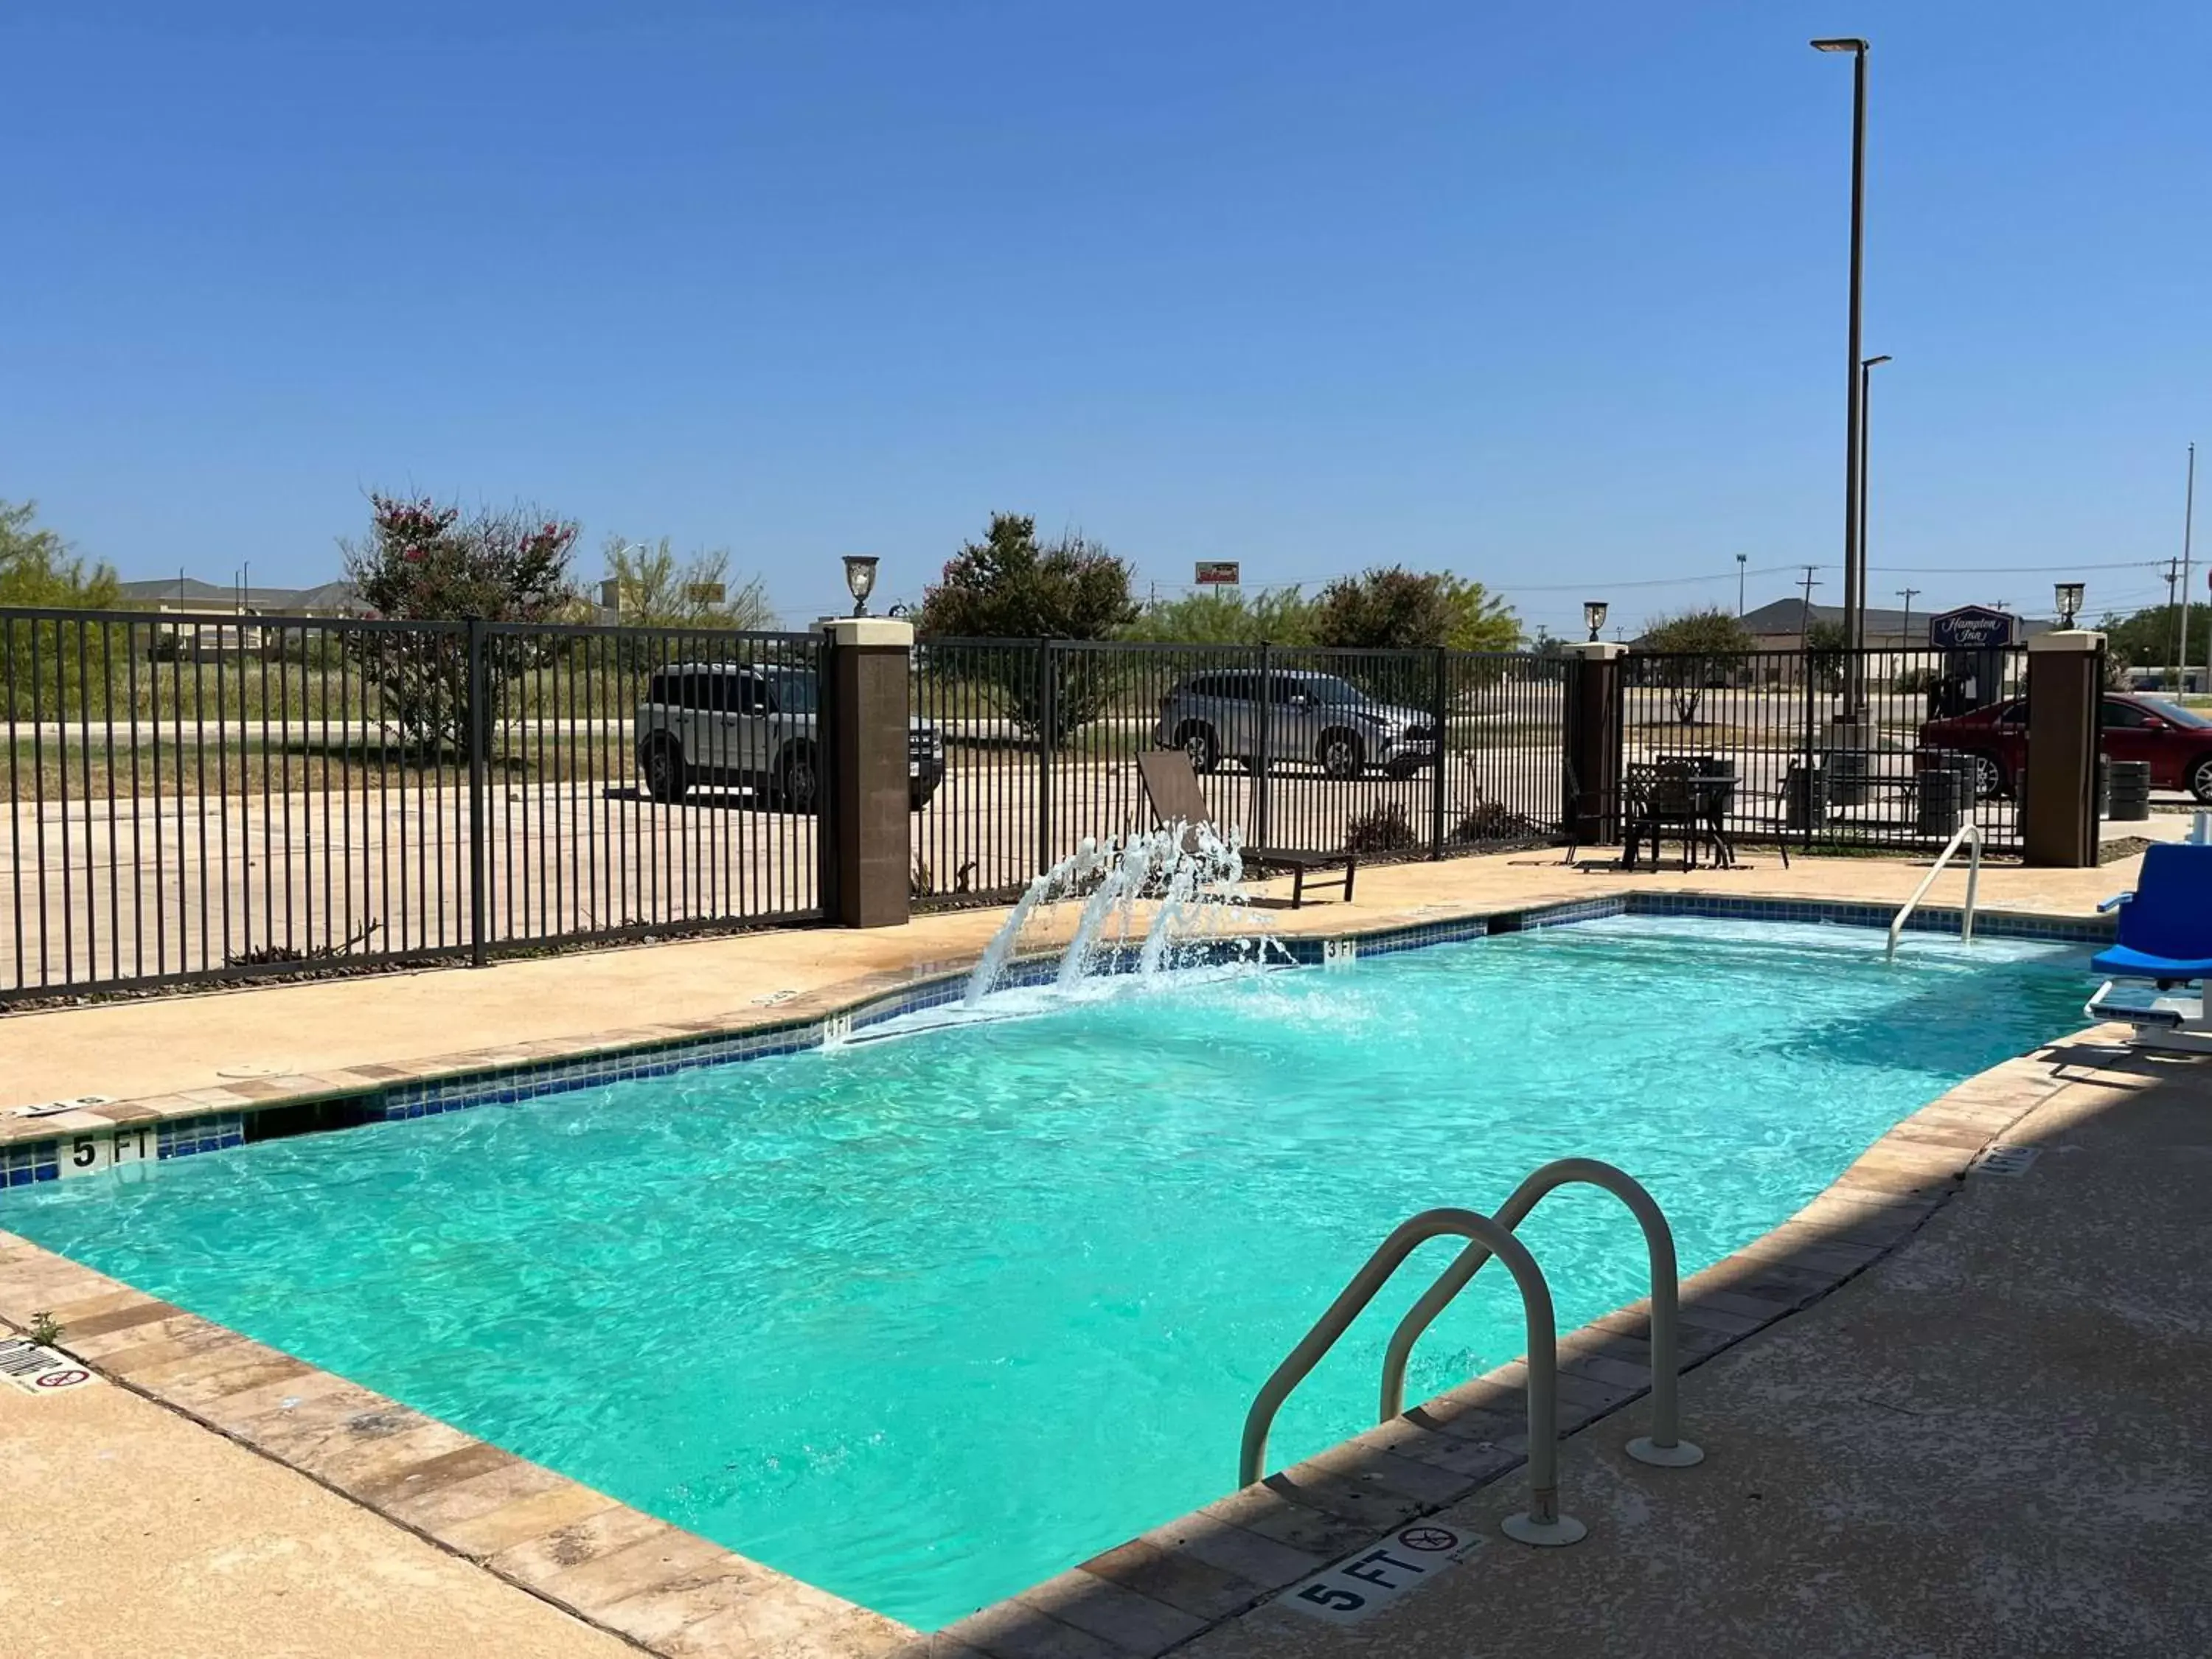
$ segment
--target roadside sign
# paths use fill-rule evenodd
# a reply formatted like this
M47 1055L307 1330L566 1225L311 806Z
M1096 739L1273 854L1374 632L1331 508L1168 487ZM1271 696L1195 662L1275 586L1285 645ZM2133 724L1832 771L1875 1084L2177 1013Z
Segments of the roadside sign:
M725 601L726 594L725 584L718 581L705 581L688 584L685 589L687 601L696 605L720 605Z
M1971 605L1933 616L1929 623L1929 644L1936 648L1972 650L2001 648L2014 644L2017 627L2016 618L2005 612L1984 606Z
M1236 561L1198 561L1195 566L1195 584L1200 586L1240 586L1240 562Z

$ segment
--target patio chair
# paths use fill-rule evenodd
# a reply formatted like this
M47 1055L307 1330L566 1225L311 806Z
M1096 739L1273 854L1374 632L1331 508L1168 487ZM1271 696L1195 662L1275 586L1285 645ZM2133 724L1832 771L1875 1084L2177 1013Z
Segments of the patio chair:
M1137 761L1146 792L1158 822L1214 829L1213 817L1187 756L1182 750L1140 752ZM1265 870L1284 870L1293 873L1292 908L1301 908L1310 873L1340 869L1340 879L1316 884L1322 889L1340 888L1345 902L1352 900L1358 863L1357 854L1346 851L1311 851L1245 846L1239 850L1246 865Z
M1672 833L1682 839L1684 870L1693 867L1696 846L1707 832L1699 809L1698 791L1687 763L1663 760L1655 764L1633 764L1624 770L1624 793L1627 801L1623 868L1634 868L1639 843L1647 835L1650 841L1655 870L1661 861L1662 837Z

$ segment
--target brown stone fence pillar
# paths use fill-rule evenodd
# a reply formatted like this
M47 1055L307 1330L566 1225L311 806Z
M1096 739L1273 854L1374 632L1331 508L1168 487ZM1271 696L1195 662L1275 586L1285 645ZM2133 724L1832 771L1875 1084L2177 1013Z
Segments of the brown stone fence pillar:
M1568 644L1564 650L1576 663L1566 686L1563 828L1574 844L1606 845L1620 840L1620 807L1623 741L1620 722L1622 672L1627 646L1607 641Z
M2027 760L2021 780L2021 823L2024 859L2029 865L2087 868L2096 864L2100 842L2095 782L2101 735L2100 708L2106 635L2092 630L2066 629L2033 637L2027 641Z
M852 617L825 619L822 710L825 777L817 831L823 839L820 863L824 919L833 925L860 928L902 925L909 919L909 675L914 634L911 623L890 618Z

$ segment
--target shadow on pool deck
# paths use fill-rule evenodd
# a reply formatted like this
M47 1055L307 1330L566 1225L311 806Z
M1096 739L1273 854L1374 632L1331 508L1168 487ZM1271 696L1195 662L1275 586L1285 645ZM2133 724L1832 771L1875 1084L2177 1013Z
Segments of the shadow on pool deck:
M1437 1510L1433 1447L1413 1474L1389 1431L1211 1508L1212 1519L1161 1532L938 1636L927 1651L1033 1659L1115 1659L1168 1646L1206 1659L1512 1655L1649 1656L2118 1656L2212 1653L2212 1596L2204 1574L2212 1506L2212 1285L2203 1268L2212 1212L2212 1064L2154 1061L2076 1042L2053 1049L2062 1082L2002 1136L2039 1151L2025 1176L1928 1179L1881 1155L1902 1136L1960 1147L1980 1133L1935 1108L1893 1133L1859 1172L1892 1183L1898 1216L1920 1212L1900 1243L1824 1295L1792 1261L1845 1261L1872 1236L1844 1212L1823 1212L1690 1282L1685 1297L1716 1312L1800 1291L1811 1304L1714 1355L1684 1377L1684 1431L1709 1452L1698 1468L1656 1471L1626 1459L1620 1443L1644 1426L1640 1402L1599 1419L1562 1447L1562 1505L1591 1529L1580 1547L1538 1552L1504 1541L1496 1525L1523 1502L1517 1469ZM1426 1512L1489 1539L1470 1559L1355 1626L1331 1626L1273 1601L1252 1608L1249 1584L1364 1547L1409 1516ZM1513 1419L1493 1403L1439 1426L1469 1462L1511 1461ZM1608 1321L1632 1358L1638 1322ZM1629 1374L1582 1364L1585 1383Z

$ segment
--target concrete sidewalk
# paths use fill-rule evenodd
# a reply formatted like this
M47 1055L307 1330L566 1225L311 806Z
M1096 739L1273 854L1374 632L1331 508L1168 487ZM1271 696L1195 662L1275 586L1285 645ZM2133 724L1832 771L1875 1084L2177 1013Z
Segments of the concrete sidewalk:
M0 1386L0 1653L105 1659L624 1659L638 1650L334 1493L119 1387L101 1382L41 1397Z
M1684 1432L1709 1453L1698 1468L1655 1471L1622 1455L1630 1418L1601 1420L1562 1448L1562 1506L1589 1526L1588 1540L1567 1550L1528 1550L1500 1539L1497 1522L1522 1504L1516 1477L1435 1518L1481 1532L1489 1541L1468 1561L1359 1625L1340 1627L1272 1602L1182 1650L1197 1659L1443 1659L1574 1654L1580 1659L1810 1659L1940 1655L1942 1659L2169 1659L2212 1651L2212 1285L2203 1271L2212 1215L2212 1064L2123 1061L2086 1071L2005 1135L2040 1152L2024 1176L1976 1174L1908 1243L1830 1296L1691 1371L1682 1382Z

